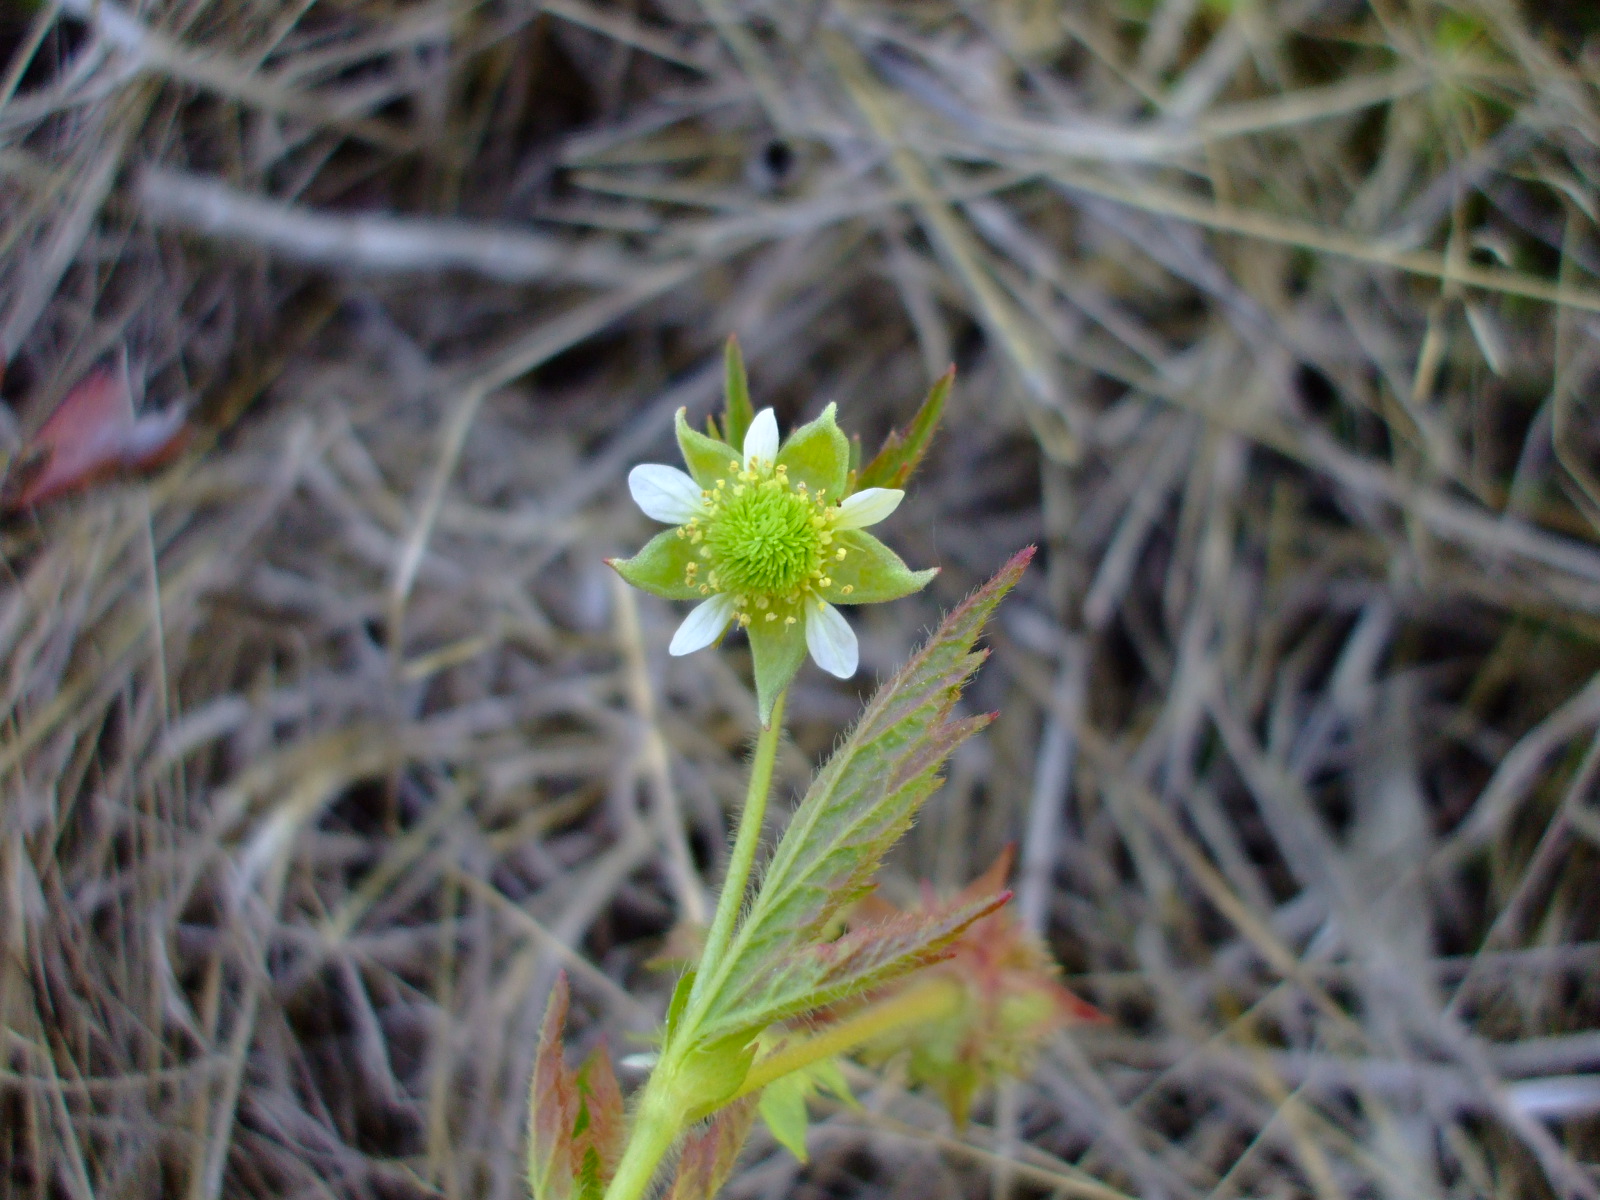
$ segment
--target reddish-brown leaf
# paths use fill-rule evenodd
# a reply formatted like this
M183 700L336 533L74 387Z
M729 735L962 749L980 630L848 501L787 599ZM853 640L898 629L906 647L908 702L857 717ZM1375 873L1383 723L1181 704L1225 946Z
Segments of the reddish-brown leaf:
M624 1101L606 1047L603 1043L595 1047L577 1073L576 1082L581 1108L573 1150L574 1157L580 1161L588 1151L593 1150L598 1159L599 1181L602 1188L611 1181L625 1146L627 1130Z
M175 456L186 444L189 432L181 411L175 408L134 416L124 375L105 368L93 372L68 393L21 454L0 496L0 507L12 511L28 508L126 472L152 469Z
M564 1064L562 1039L569 1002L569 986L564 972L559 975L550 996L542 1026L530 1088L527 1163L528 1186L534 1200L569 1200L575 1190L578 1161L574 1151L573 1132L579 1109L579 1098L575 1078Z
M673 1180L663 1200L712 1200L731 1174L747 1138L756 1112L757 1097L750 1096L729 1105L719 1111L706 1127L688 1137L684 1143Z

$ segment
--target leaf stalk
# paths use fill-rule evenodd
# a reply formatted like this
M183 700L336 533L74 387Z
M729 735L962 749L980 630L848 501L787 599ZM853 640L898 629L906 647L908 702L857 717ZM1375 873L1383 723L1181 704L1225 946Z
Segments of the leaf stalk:
M865 1008L824 1029L814 1036L784 1046L778 1051L755 1063L733 1099L756 1093L785 1076L825 1059L846 1053L886 1033L915 1024L936 1021L952 1014L961 1002L963 989L956 980L936 976Z

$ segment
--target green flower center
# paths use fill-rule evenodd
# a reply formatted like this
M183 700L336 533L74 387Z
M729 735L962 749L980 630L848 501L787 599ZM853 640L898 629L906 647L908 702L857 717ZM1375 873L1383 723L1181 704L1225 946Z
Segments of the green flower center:
M704 511L677 532L699 547L696 561L689 564L684 581L704 594L731 593L737 598L736 618L742 626L757 621L793 624L802 616L805 598L833 585L827 567L845 557L845 548L833 546L836 510L821 493L808 492L804 484L792 484L785 469L762 462L746 470L736 461L729 463L730 478L720 479L703 494Z
M705 540L713 567L724 590L772 595L791 592L820 566L822 555L820 508L811 498L788 489L774 477L758 483L737 485L707 516Z

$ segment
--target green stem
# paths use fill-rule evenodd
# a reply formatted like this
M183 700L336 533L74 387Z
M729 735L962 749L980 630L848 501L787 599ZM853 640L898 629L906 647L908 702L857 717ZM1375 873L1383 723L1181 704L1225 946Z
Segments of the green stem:
M963 987L956 981L946 976L931 978L861 1010L826 1028L816 1035L788 1045L754 1064L742 1085L729 1102L758 1091L786 1075L822 1060L851 1050L892 1030L914 1024L935 1021L952 1014L961 1002Z
M777 694L772 709L770 723L761 729L753 756L747 793L727 871L705 947L699 959L696 979L690 993L689 1010L693 1011L705 984L716 976L743 905L761 836L781 730L787 692L785 688Z
M683 1130L686 1116L703 1097L673 1094L682 1054L693 1044L692 1016L668 1041L642 1093L624 1152L605 1194L605 1200L638 1200L646 1194L659 1164ZM759 846L778 747L786 690L775 699L770 722L760 731L751 765L749 785L724 883L688 1004L688 1013L694 1013L703 983L714 977L733 937Z
M681 1109L675 1111L668 1097L663 1096L660 1089L651 1086L657 1082L658 1073L652 1073L629 1131L627 1144L616 1171L605 1193L605 1200L637 1200L646 1195L657 1168L683 1129Z

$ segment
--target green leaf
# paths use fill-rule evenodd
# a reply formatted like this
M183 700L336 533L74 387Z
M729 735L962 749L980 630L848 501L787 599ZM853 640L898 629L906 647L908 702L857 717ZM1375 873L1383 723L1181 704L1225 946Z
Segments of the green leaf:
M680 537L674 528L657 534L631 558L606 560L629 584L648 592L671 600L702 599L697 587L686 582L688 566L692 563L703 568L696 546L686 537Z
M788 1148L802 1164L808 1160L806 1138L808 1123L807 1102L820 1091L827 1091L854 1107L855 1102L836 1058L828 1058L801 1068L775 1081L762 1090L759 1105L760 1115L775 1139Z
M759 1104L759 1114L774 1138L803 1163L808 1161L806 1137L809 1123L806 1104L811 1088L804 1072L795 1072L771 1084L762 1091Z
M527 1181L533 1200L568 1200L575 1192L577 1164L573 1152L573 1132L578 1112L578 1097L573 1077L564 1065L562 1037L569 1001L569 986L564 972L559 975L550 995L542 1026L530 1087L527 1158Z
M750 398L747 372L737 337L730 334L725 347L725 408L721 431L730 447L742 447L745 434L754 418L754 411Z
M857 475L853 489L858 491L870 487L903 488L922 460L940 419L955 378L955 369L953 365L933 386L906 431L892 430L875 456Z
M848 475L849 455L848 441L835 420L836 405L830 403L819 417L794 431L778 452L776 463L787 468L790 479L796 483L803 482L813 493L825 491L831 503L843 498Z
M984 656L972 652L976 639L1000 599L1018 581L1034 551L1021 551L992 579L952 612L904 668L878 691L852 732L814 779L769 862L760 888L715 978L704 983L697 1036L712 1038L761 1027L794 1013L821 994L843 994L900 963L933 951L986 909L947 912L931 925L905 927L877 946L869 939L819 951L813 944L835 915L862 895L884 854L904 831L938 782L940 767L955 747L989 718L954 718L953 708L960 691Z
M691 968L684 973L675 986L670 1000L665 1022L665 1036L670 1039L680 1021L691 994L696 976L696 971Z
M747 629L751 646L760 720L764 727L770 724L773 707L778 696L792 680L804 661L807 652L803 619L790 626L781 621L769 622L756 620Z
M846 550L846 558L827 564L831 585L820 590L824 598L832 602L850 604L883 602L898 599L922 589L938 574L938 567L914 572L891 550L873 535L861 530L845 530L834 534L835 546Z
M747 1097L722 1109L705 1129L688 1137L683 1144L672 1182L662 1200L713 1200L731 1174L751 1127L756 1109L756 1097Z
M679 408L675 421L677 440L689 474L703 490L712 488L718 479L725 479L738 470L730 464L741 461L741 456L732 446L694 430L686 421L686 409Z

